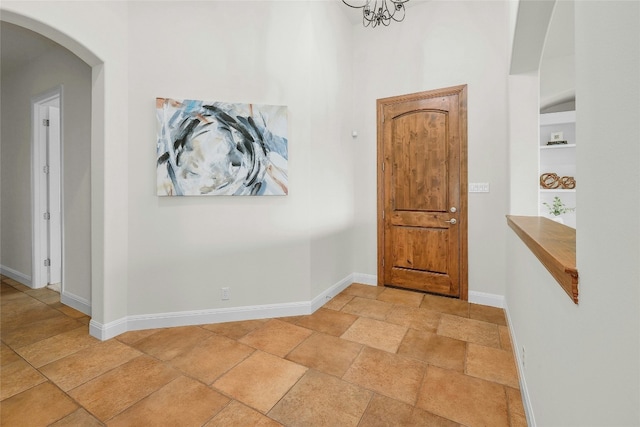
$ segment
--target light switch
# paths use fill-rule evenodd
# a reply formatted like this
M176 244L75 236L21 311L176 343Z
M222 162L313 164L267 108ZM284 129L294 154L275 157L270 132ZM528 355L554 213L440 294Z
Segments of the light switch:
M490 187L489 183L469 183L468 188L469 193L489 193L490 191Z

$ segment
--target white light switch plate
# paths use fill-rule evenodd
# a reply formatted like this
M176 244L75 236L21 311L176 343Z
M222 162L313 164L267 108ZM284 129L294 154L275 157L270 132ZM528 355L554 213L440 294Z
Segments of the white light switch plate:
M490 187L489 183L469 183L468 188L469 193L489 193L490 191Z

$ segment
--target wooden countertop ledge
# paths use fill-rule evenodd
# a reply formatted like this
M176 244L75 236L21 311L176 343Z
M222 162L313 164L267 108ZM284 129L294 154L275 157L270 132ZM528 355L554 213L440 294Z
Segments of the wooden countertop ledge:
M578 272L576 266L576 236L575 229L543 217L519 216L506 215L508 224L546 268L574 302L578 305Z

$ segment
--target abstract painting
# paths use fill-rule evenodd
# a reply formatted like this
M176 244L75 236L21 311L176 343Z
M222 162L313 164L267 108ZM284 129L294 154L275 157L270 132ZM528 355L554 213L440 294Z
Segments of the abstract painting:
M157 196L222 195L288 195L288 163L287 106L280 106L156 98L157 122Z

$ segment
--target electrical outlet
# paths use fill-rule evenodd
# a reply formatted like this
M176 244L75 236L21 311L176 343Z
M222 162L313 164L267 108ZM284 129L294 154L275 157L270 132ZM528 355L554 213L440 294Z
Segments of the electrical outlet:
M521 362L523 369L525 366L525 348L526 347L522 346L521 357Z
M221 288L221 299L224 300L229 300L230 298L230 288L228 287L225 287Z

